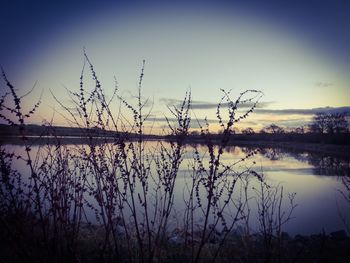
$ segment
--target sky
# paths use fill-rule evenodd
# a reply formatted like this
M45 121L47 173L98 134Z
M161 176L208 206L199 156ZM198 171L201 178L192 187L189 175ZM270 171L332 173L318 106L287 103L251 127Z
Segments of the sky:
M326 1L231 1L225 0L207 1L30 1L2 0L0 12L0 63L6 72L8 78L23 95L36 83L34 92L27 98L28 108L43 91L42 103L37 113L29 122L40 123L53 118L55 125L68 125L61 115L63 111L53 98L52 93L66 105L70 103L66 88L75 91L79 89L79 79L83 64L83 51L84 47L107 94L111 97L116 77L121 95L130 101L134 101L143 59L146 60L142 92L144 99L150 98L150 122L157 134L164 125L164 116L169 116L168 106L178 105L187 91L191 90L193 101L193 115L200 119L206 117L215 130L216 106L222 96L221 88L231 92L233 98L243 91L250 89L260 90L264 94L254 113L240 124L239 128L252 127L257 130L273 122L286 128L307 124L315 113L321 111L350 112L350 2L338 0ZM4 82L0 82L1 93L7 92ZM242 111L248 108L242 105Z

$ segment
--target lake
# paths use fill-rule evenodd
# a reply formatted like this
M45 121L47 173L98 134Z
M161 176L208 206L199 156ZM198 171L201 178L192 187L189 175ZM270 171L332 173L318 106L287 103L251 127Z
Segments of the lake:
M283 226L283 230L293 235L298 234L303 234L307 235L320 233L324 231L328 233L346 228L340 216L350 221L350 203L345 200L341 192L348 194L347 189L344 184L344 178L350 177L350 159L308 152L293 152L278 148L268 148L231 146L225 148L221 161L227 165L238 162L232 170L239 172L248 168L264 175L265 181L268 185L283 187L283 195L282 210L286 211L290 208L288 200L288 194L296 193L294 200L296 206L292 214L292 218ZM188 187L191 182L191 177L194 152L196 148L204 163L208 161L208 155L207 148L202 145L187 145L183 157L174 190L174 210L172 223L175 227L180 225L183 217L184 204L183 199L188 197L189 192ZM248 189L251 199L249 207L251 211L249 220L252 231L258 231L259 227L258 220L258 205L252 194L259 186L259 179L247 177L249 182ZM156 150L160 143L156 141L148 141L145 145L145 152L157 155ZM12 166L25 175L28 171L26 164L20 160L15 160ZM24 146L9 144L5 146L8 151L24 155ZM46 148L33 145L31 152L33 156L40 151L40 158L45 158ZM87 146L71 144L64 146L71 151L77 151ZM87 217L94 223L94 212L86 208ZM238 197L241 192L242 182L235 189L234 199ZM202 222L201 213L195 212L197 222ZM247 155L254 152L251 157L242 162L238 161ZM154 185L149 177L149 189L153 189ZM87 200L92 203L97 202L86 196ZM204 192L199 194L204 199Z

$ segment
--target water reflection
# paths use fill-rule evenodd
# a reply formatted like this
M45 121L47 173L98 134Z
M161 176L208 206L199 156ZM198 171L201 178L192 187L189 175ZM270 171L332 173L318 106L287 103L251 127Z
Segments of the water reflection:
M253 151L257 151L266 158L272 161L280 161L291 157L298 161L310 164L313 168L313 175L336 176L349 176L350 172L350 158L327 155L311 152L301 152L293 151L281 148L273 148L251 147L241 147L241 149L246 155ZM235 146L232 147L234 150ZM231 152L233 150L228 150Z
M312 233L326 231L332 229L334 230L345 229L350 233L349 220L350 222L350 159L346 157L322 154L315 152L298 151L282 148L260 147L249 147L231 146L226 148L226 152L239 157L253 153L256 153L253 158L260 167L261 171L267 175L268 180L278 183L282 183L289 192L297 191L297 197L298 207L295 214L297 219L288 230L295 233Z
M258 151L265 157L273 161L274 161L280 160L284 158L289 154L282 149L280 148L258 148Z
M234 170L244 169L248 166L254 169L258 172L262 171L265 175L269 183L283 185L286 193L297 193L295 201L298 205L293 216L297 219L291 221L286 230L292 233L298 233L311 234L321 232L323 228L329 232L345 228L339 217L339 210L341 210L345 217L350 219L350 211L349 206L350 202L350 159L331 156L327 156L309 152L300 152L292 151L281 148L247 147L231 146L225 148L222 160L224 164L238 163ZM175 191L175 206L176 210L179 214L184 210L183 203L184 196L188 194L186 188L191 182L190 174L188 169L189 165L193 159L193 151L197 148L203 158L204 163L208 161L206 147L198 144L196 145L189 145L186 149L183 165L180 168ZM15 152L19 153L23 152L23 146L17 145L8 145L7 148L11 148ZM26 165L18 160L15 167L21 172L25 172ZM152 149L157 147L157 141L148 141L147 148ZM39 151L39 146L32 148L32 153ZM242 162L238 162L248 155L251 157ZM78 147L78 145L68 145L68 149ZM343 193L344 197L349 197L347 200L339 193ZM95 216L91 211L91 217ZM255 208L251 207L253 213Z

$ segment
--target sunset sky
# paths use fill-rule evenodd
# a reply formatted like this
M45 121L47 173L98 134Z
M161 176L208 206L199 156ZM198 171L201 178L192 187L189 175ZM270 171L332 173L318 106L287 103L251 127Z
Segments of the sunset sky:
M329 110L350 113L350 1L333 0L329 1L123 1L27 1L3 0L1 5L0 16L0 63L5 70L9 79L18 89L20 93L25 93L37 82L35 90L29 99L30 104L43 91L43 102L38 113L30 122L37 123L50 119L55 111L60 112L60 106L53 100L50 90L64 102L69 103L65 88L78 91L80 73L82 68L84 47L95 67L100 80L107 94L111 95L115 76L118 81L121 94L131 100L136 91L142 60L146 60L143 95L154 103L151 118L157 127L164 125L163 117L168 114L167 106L178 104L187 90L191 90L195 114L200 118L207 116L210 122L214 123L216 106L222 95L220 89L231 90L234 95L248 89L257 89L265 93L258 108L250 118L241 124L241 128L249 126L259 129L273 122L284 127L295 127L307 123L315 112ZM53 123L65 126L65 121L56 112ZM0 88L2 94L6 88L2 80Z

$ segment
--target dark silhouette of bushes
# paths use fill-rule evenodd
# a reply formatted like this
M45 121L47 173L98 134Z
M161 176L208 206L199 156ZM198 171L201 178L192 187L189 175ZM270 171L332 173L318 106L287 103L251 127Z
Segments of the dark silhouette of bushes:
M24 149L21 153L11 152L6 146L0 145L0 222L1 256L9 262L175 262L180 258L186 262L227 262L227 258L244 258L248 246L250 255L260 255L256 262L287 262L283 252L285 248L282 226L290 220L294 205L292 195L290 212L283 212L281 204L284 196L282 187L267 185L262 175L251 168L236 170L236 165L243 165L246 160L255 155L256 151L247 152L244 158L229 164L223 161L224 149L232 140L236 123L248 117L254 110L261 96L261 91L248 90L240 94L237 99L231 99L230 92L224 91L216 112L217 121L221 128L220 136L212 133L208 121L201 127L198 136L205 145L207 153L203 155L196 146L190 154L194 156L189 163L184 163L187 142L193 138L189 133L191 125L191 92L186 92L182 105L169 109L176 122L168 122L168 141L158 141L150 146L144 129L150 114L146 109L147 100L143 100L142 89L144 78L145 61L143 61L135 102L130 102L118 94L118 87L114 88L112 96L107 96L88 56L84 52L84 64L80 79L79 90L69 92L74 109L65 105L55 97L65 113L66 118L85 139L84 144L67 145L62 141L60 128L52 127L50 123L46 124L47 134L53 137L50 143L41 144L38 151L34 151L28 136L32 127L26 125L26 121L38 108L40 99L27 114L22 112L23 97L19 96L3 70L2 75L8 90L0 99L0 118L11 126L17 128ZM253 201L259 205L257 217L260 223L260 233L253 233L248 222L252 215L248 205ZM179 201L175 193L179 176L187 165L186 188L183 192L183 200ZM259 182L261 189L256 189L254 199L247 193L252 180ZM252 102L252 107L240 116L237 110L239 103ZM86 69L95 84L90 89L85 85ZM175 209L176 202L184 202L183 212ZM112 112L112 105L119 102L122 107L116 112ZM26 169L21 173L15 168L19 161ZM235 230L243 224L245 233L238 235ZM246 262L252 262L248 256Z
M322 113L316 113L316 114L313 119L313 121L309 126L310 131L314 133L327 134L333 134L348 133L349 131L349 126L345 113L324 113L320 112Z

